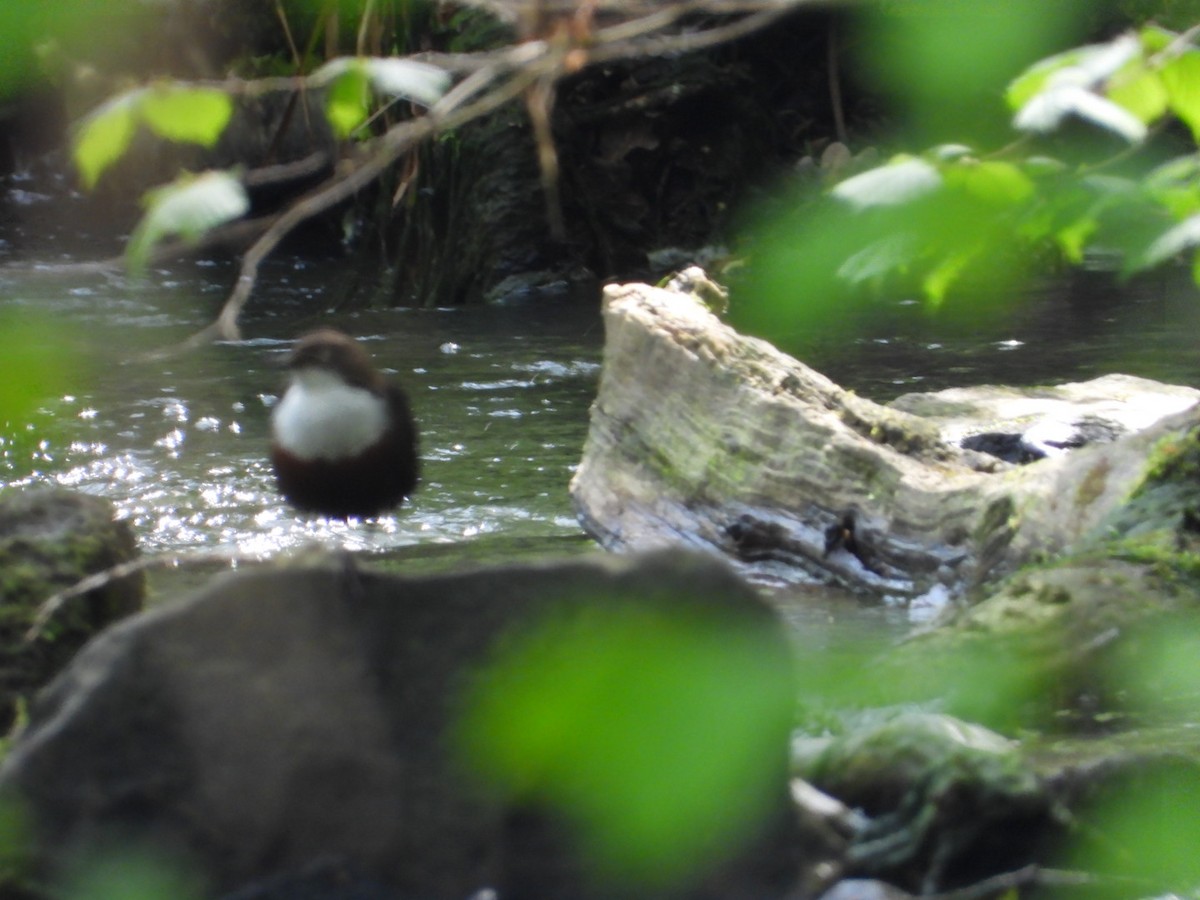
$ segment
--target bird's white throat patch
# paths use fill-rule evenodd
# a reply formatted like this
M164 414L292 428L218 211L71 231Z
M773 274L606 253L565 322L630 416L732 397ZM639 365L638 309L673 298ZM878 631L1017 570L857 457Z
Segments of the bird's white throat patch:
M273 412L272 419L275 440L280 447L301 460L337 460L357 455L378 441L387 426L387 407L384 400L367 390L348 385L336 374L315 367L294 371L292 383Z

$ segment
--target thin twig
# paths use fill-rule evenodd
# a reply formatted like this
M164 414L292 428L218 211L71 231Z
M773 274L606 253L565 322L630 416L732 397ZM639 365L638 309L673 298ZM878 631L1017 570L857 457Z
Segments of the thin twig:
M232 567L243 563L251 564L264 562L261 557L238 554L212 553L197 553L180 555L141 557L119 564L85 577L70 587L56 593L48 598L39 606L33 621L22 638L26 644L33 643L41 636L47 624L70 600L106 586L114 582L151 569L177 567L181 564L215 564Z

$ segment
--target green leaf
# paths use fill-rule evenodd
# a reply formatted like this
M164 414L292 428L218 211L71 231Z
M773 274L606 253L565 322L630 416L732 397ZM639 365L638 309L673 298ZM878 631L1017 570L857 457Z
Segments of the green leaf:
M918 256L921 249L919 236L912 233L897 232L890 233L871 243L849 256L836 271L836 276L850 284L864 284L881 280L892 274L905 271Z
M927 272L922 281L922 290L930 307L936 309L942 305L949 290L963 275L966 270L979 253L979 247L962 250L945 257Z
M992 206L1012 207L1028 199L1034 192L1034 185L1031 179L1015 165L1007 162L965 160L961 164L948 168L944 173L947 185L961 188L974 197Z
M384 58L369 58L362 61L372 85L377 91L392 96L400 96L431 107L450 87L451 79L448 73L436 66L401 58L388 57Z
M1146 126L1141 120L1121 106L1079 85L1068 84L1050 87L1038 94L1022 107L1013 120L1014 127L1024 131L1046 133L1053 131L1069 116L1073 115L1114 132L1132 143L1140 143L1147 134Z
M370 109L369 79L363 67L353 66L348 68L331 82L328 88L326 99L326 115L335 133L340 137L347 138L367 120Z
M229 121L233 111L232 99L223 91L207 88L189 88L170 85L158 85L146 91L140 105L141 115L150 129L160 136L172 141L192 143L210 147L216 143Z
M1010 84L1005 96L1011 109L1020 110L1036 97L1049 90L1065 87L1091 88L1113 76L1140 53L1141 45L1135 37L1125 34L1108 43L1084 46L1050 57L1034 65Z
M451 85L450 75L438 67L406 59L373 57L339 57L328 62L313 74L310 83L327 88L326 114L336 134L346 138L366 121L370 112L371 88L387 95L404 97L427 106L436 102Z
M1046 58L1031 66L1009 84L1004 97L1010 108L1015 111L1019 110L1035 96L1042 92L1052 75L1060 71L1075 65L1086 51L1082 48L1078 48Z
M857 209L872 207L900 205L931 193L941 186L942 178L936 167L922 159L913 157L901 157L887 164L849 178L833 188L831 195Z
M1168 107L1168 93L1158 73L1148 69L1138 60L1112 80L1106 91L1108 98L1134 115L1145 124L1150 124L1164 115Z
M62 392L79 375L74 369L79 362L69 356L60 324L49 315L38 317L8 309L0 314L0 370L6 374L0 381L0 426L22 424L39 406ZM0 446L5 442L0 431Z
M249 208L249 200L240 181L229 172L213 171L196 176L188 175L149 193L146 200L147 211L131 236L126 256L129 269L136 274L143 272L149 253L158 242L169 235L180 235L188 239L198 238L207 230L243 215Z
M72 155L84 185L88 189L93 188L104 171L122 157L128 148L137 123L137 107L144 92L141 88L117 96L96 109L83 122L75 139Z
M1174 225L1156 238L1133 265L1133 271L1149 268L1175 256L1188 249L1200 246L1200 215L1194 215Z
M645 883L641 896L659 896L668 884L730 852L771 802L773 772L779 771L780 739L788 734L795 702L792 666L783 644L765 630L737 624L723 615L637 609L613 596L598 607L551 619L512 637L469 696L459 734L462 750L473 769L518 802L549 804L576 825L590 862L611 876Z
M1200 51L1190 50L1165 63L1161 73L1161 78L1166 90L1171 110L1192 130L1194 138L1200 143Z
M1083 260L1085 251L1090 239L1097 231L1098 223L1095 218L1088 216L1083 216L1056 231L1053 238L1066 259L1073 264L1080 264Z
M1150 55L1160 53L1178 39L1179 35L1174 32L1156 25L1151 25L1142 29L1138 36L1145 54Z

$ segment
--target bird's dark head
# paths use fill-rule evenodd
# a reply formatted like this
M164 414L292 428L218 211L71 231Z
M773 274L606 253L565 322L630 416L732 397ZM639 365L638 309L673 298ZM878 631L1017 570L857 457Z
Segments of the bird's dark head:
M310 333L301 338L285 362L286 367L293 373L309 369L320 369L336 373L348 384L378 391L383 379L373 365L370 356L360 344L348 335L333 329L325 328Z

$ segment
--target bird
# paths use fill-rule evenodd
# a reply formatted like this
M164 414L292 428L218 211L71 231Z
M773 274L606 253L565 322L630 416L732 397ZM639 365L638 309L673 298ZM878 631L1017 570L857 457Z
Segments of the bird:
M397 508L415 491L419 477L418 432L404 388L378 371L364 347L348 334L324 327L301 337L288 357L289 384L272 412L270 457L279 492L294 509L335 519L372 518Z

